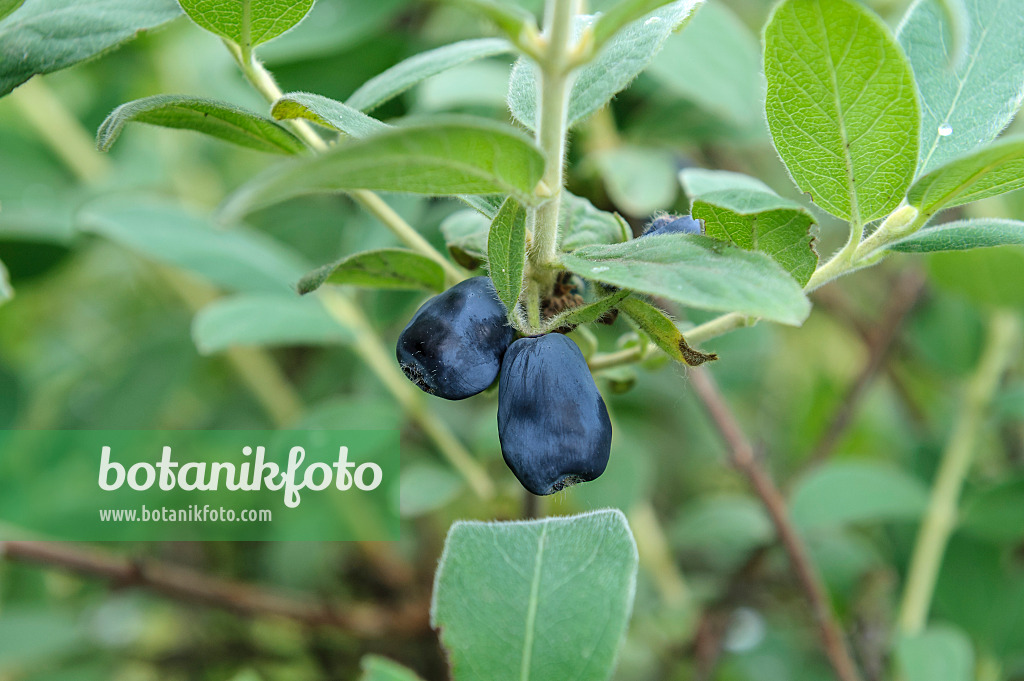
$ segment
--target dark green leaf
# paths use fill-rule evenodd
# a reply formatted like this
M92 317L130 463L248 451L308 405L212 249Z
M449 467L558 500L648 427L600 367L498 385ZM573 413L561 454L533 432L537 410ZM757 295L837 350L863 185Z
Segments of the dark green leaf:
M627 241L632 235L632 230L621 216L597 209L590 201L567 192L563 192L560 220L560 246L562 250L571 251L579 247L595 244L612 244Z
M617 245L584 247L562 257L564 266L585 278L673 300L691 307L751 315L793 325L800 325L810 312L810 304L800 287L778 264L764 254L746 251L706 237L691 235L665 235L644 238Z
M1012 191L1024 187L1024 136L1001 140L985 148L947 163L917 180L908 192L908 203L930 215L940 209L965 204Z
M570 517L551 517L536 521L496 523L456 522L449 532L435 580L431 613L431 625L439 630L454 677L462 681L546 681L552 679L572 679L576 681L606 681L612 672L618 649L623 640L633 602L638 558L635 544L624 515L619 511L606 510Z
M313 271L302 278L297 287L300 294L307 294L326 284L351 285L371 288L392 289L425 289L437 292L443 291L445 286L445 274L441 265L430 258L408 250L398 249L380 249L352 255Z
M526 236L525 218L527 213L515 199L509 197L502 206L490 227L487 244L488 254L488 270L499 297L511 317L515 317L519 298L522 291L525 262Z
M961 524L963 530L987 540L1011 545L1024 540L1024 479L1018 478L1000 484L977 495L965 503Z
M193 272L219 285L238 291L267 292L294 292L294 284L310 267L285 247L261 234L240 227L227 230L215 226L207 219L173 204L150 200L110 198L98 200L85 206L77 217L81 229L101 235L155 260Z
M35 75L54 72L96 56L136 36L140 31L156 27L180 15L181 11L175 0L84 0L72 2L65 0L34 0L0 21L0 97Z
M356 110L369 111L400 94L419 82L460 65L483 58L513 52L515 48L506 40L495 38L485 38L463 41L448 45L416 55L394 66L368 81L351 95L345 104Z
M192 337L201 354L212 354L234 346L277 346L333 344L350 342L354 337L353 331L345 327L327 311L319 300L314 298L299 298L294 295L266 294L243 294L218 300L202 309L195 317L192 327Z
M661 310L637 297L625 299L619 306L620 310L630 318L656 345L673 359L691 366L696 366L719 359L716 354L704 353L690 347L674 322Z
M814 249L813 218L810 213L798 204L778 196L766 185L754 178L737 173L696 169L686 169L680 175L683 185L692 201L692 217L704 220L707 236L733 243L746 250L761 251L771 256L802 285L806 284L817 266L818 256Z
M961 252L933 253L927 259L930 278L940 286L962 295L976 303L1005 307L1024 307L1024 247L1011 245L994 248L981 248Z
M125 125L132 121L170 128L193 130L242 146L266 152L289 154L299 154L307 149L301 141L273 120L224 102L178 95L157 95L123 104L114 110L102 123L97 134L97 149L107 151L119 137Z
M25 0L0 0L0 20L3 19L21 6Z
M446 120L396 127L371 137L336 146L316 157L279 165L244 185L228 199L223 209L225 219L232 220L260 208L297 196L314 193L364 189L439 195L507 193L531 205L535 200L533 192L543 172L543 156L530 141L510 127L478 119Z
M272 116L278 120L304 118L320 125L356 138L363 138L387 130L390 126L342 103L319 95L301 92L294 92L283 95L272 107Z
M839 217L861 225L887 214L900 203L914 175L919 143L920 114L913 75L909 63L882 20L854 0L785 0L774 11L765 32L766 115L775 146L800 189L809 193L818 206Z
M977 218L950 222L921 230L888 246L889 250L908 253L915 253L945 251L956 251L1015 244L1024 246L1024 222L1000 218Z
M275 38L298 24L312 8L314 0L179 0L182 8L196 24L207 30L240 46L251 48Z

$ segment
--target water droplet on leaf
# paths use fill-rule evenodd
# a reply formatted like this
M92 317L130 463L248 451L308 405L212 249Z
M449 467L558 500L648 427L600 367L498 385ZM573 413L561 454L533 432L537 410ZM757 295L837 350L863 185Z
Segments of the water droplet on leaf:
M952 127L947 124L942 124L938 129L938 134L944 137L948 136L952 134Z
M644 23L645 26L647 26L659 23L662 19L659 17L655 16L647 19Z
M592 267L591 271L594 273L599 273L608 271L610 268L606 266L594 266L596 267Z

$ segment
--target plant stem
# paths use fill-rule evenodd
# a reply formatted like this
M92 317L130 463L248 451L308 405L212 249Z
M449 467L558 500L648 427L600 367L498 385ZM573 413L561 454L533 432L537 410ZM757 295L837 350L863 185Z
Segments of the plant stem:
M533 236L528 257L528 290L525 302L529 320L539 320L539 311L533 311L552 286L554 274L549 266L557 260L558 246L558 222L564 178L563 170L566 147L568 101L572 78L570 55L572 47L576 0L548 0L545 19L545 35L546 47L538 66L539 77L536 140L545 158L545 169L537 193L546 199L538 208L529 210L528 221Z
M367 190L354 190L348 193L353 200L387 227L400 241L413 250L435 261L444 269L446 281L449 286L466 279L465 273L458 269L375 193ZM283 93L273 76L254 56L246 60L238 49L228 43L229 48L235 56L245 77L270 105L282 97ZM283 122L314 152L322 153L330 147L315 130L309 122L301 119L291 119Z
M976 370L966 386L965 398L942 456L927 509L915 543L898 618L899 631L907 636L919 633L926 623L933 593L945 550L957 519L959 497L977 445L977 437L991 401L1005 373L1017 356L1021 333L1019 317L1014 312L999 310L993 313L989 323L986 345Z

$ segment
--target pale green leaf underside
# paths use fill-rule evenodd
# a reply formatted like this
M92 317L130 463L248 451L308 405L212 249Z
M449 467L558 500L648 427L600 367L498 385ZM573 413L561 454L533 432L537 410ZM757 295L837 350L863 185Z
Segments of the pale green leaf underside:
M505 201L490 227L487 241L488 259L488 271L499 298L511 316L514 316L522 289L525 260L526 228L525 224L526 212L515 199L510 198Z
M853 0L786 0L774 12L765 33L766 114L774 144L797 185L819 206L838 217L863 224L890 212L901 200L914 175L918 150L919 113L913 76L907 60L881 20Z
M874 462L834 462L820 468L803 477L798 483L790 499L790 511L793 522L803 530L840 527L847 524L898 520L915 520L923 512L927 504L928 490L922 482L895 468Z
M358 681L421 681L420 677L411 670L389 659L375 655L365 655L359 663L363 673Z
M450 529L435 580L430 624L439 630L455 678L464 681L546 681L550 679L572 679L576 681L606 681L609 677L631 613L638 560L635 543L623 513L609 510L569 517L547 518L538 521L493 523L457 522Z
M918 180L911 188L907 197L910 204L929 214L943 208L956 206L1012 191L1024 187L1024 137L1016 137L998 141L990 146L950 162L934 170Z
M173 204L149 200L104 199L85 205L78 217L78 223L84 231L96 233L154 260L192 272L228 289L247 292L294 292L294 284L310 267L293 253L274 241L257 232L242 228L226 230L213 225L207 218L199 216Z
M904 679L908 681L972 681L977 678L974 672L974 653L970 639L960 630L949 625L932 625L917 635L901 637L896 646L896 658Z
M791 325L800 325L810 312L810 303L795 280L767 255L746 251L710 238L693 235L664 235L643 238L612 246L588 246L564 255L561 260L567 268L586 278L673 300L689 307L757 316Z
M617 32L627 25L641 18L662 6L668 4L672 0L620 0L607 11L601 14L594 23L593 29L595 45L601 46Z
M20 7L24 2L24 0L0 0L0 21L4 18Z
M455 212L443 221L440 228L449 252L455 261L470 269L475 269L479 264L487 259L487 242L491 219L474 210L467 209Z
M564 191L560 215L560 248L565 251L571 251L579 247L595 244L612 244L624 242L631 238L632 234L631 228L621 216L597 209L589 200Z
M254 47L275 38L298 24L312 8L314 0L179 0L182 8L200 27L240 45Z
M1024 222L1002 218L977 218L946 223L924 229L910 236L889 245L888 250L907 253L920 253L944 251L958 251L1007 245L1024 245Z
M506 40L498 38L486 38L463 41L448 45L413 56L390 68L366 82L350 96L346 103L349 107L363 111L369 111L400 94L419 82L453 68L482 58L511 53L516 49Z
M543 172L543 158L532 142L510 127L477 119L447 120L397 127L365 139L337 146L318 156L280 165L256 177L229 197L223 209L223 217L230 221L259 208L301 195L360 189L391 191L433 195L477 194L511 194L527 203L535 201L533 191Z
M518 39L525 27L530 26L536 29L536 21L529 11L513 2L508 2L504 0L443 0L450 4L462 6L487 18L512 39Z
M318 299L275 294L243 294L220 299L201 309L193 321L192 330L193 341L201 354L212 354L234 346L275 346L320 345L350 342L354 337L353 332L339 323L324 307Z
M627 87L649 64L668 37L685 23L693 11L704 0L677 0L624 27L606 44L595 59L580 70L573 85L569 101L568 124L573 125L601 108L619 92ZM535 127L537 88L536 66L521 58L514 67L509 87L509 106L516 119L531 129ZM584 22L592 21L592 16L580 20Z
M678 184L676 180L677 160L672 151L663 148L634 146L630 144L622 144L590 154L589 158L599 170L609 197L618 208L629 215L644 218L659 210L667 209L672 205L678 192Z
M805 285L817 266L818 256L813 246L814 236L811 231L814 224L812 215L798 204L775 194L770 188L754 178L737 173L688 168L680 173L681 182L692 200L691 212L694 218L704 220L706 236L731 242L744 249L764 252L769 255L794 277L799 284Z
M14 296L14 292L10 284L8 273L2 261L0 261L0 305L1 305L9 300Z
M325 284L350 285L372 288L417 290L422 289L438 292L444 290L445 276L442 266L434 260L412 251L392 248L369 251L352 255L317 269L303 277L297 284L299 294L307 294Z
M0 21L0 97L35 75L58 71L100 54L136 36L139 31L156 27L180 15L181 11L175 0L32 0Z
M170 128L192 130L232 143L260 151L285 154L298 154L305 150L305 144L273 120L225 102L178 95L158 95L129 102L118 107L103 121L97 133L97 148L102 151L108 151L130 121Z
M275 119L281 120L302 118L355 138L367 137L389 129L388 125L340 102L320 95L302 92L293 92L284 95L274 103L271 113Z
M917 0L908 12L898 31L898 38L912 65L921 98L921 146L919 174L924 174L996 138L1019 109L1024 98L1024 15L1018 0L964 0L968 21L966 54L960 59L956 59L953 34L947 14L938 0Z

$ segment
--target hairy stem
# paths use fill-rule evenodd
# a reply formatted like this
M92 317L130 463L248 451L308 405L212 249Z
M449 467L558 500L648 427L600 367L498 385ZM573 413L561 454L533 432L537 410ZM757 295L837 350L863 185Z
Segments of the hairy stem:
M912 635L919 633L926 623L936 582L945 550L957 519L959 497L977 445L978 434L987 414L987 410L1004 374L1016 358L1021 336L1020 320L1015 312L1002 310L994 312L989 322L986 345L977 368L967 384L965 398L942 456L927 509L915 543L898 617L898 627L903 634Z

